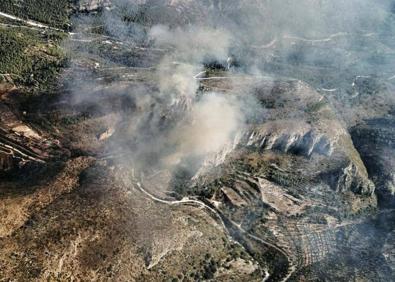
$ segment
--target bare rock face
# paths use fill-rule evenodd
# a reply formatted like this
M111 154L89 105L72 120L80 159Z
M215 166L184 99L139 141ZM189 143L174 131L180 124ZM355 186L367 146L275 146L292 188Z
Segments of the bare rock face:
M107 7L111 5L111 0L80 0L78 4L78 10L88 12L97 10L102 8Z
M240 141L239 146L246 147L260 152L271 151L303 157L313 160L316 166L310 173L321 177L333 189L340 192L350 191L364 195L372 195L374 191L374 184L369 180L366 168L352 142L350 135L338 119L323 96L319 94L307 85L299 81L283 81L259 80L252 82L247 79L237 79L232 84L234 88L232 91L249 91L263 107L260 116L254 117L246 127L246 131ZM215 81L210 84L206 84L207 89L216 89L216 87L223 87L222 81Z

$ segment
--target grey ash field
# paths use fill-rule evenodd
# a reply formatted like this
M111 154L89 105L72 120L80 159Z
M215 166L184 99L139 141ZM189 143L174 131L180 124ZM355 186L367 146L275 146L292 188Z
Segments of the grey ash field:
M395 281L395 1L341 0L262 1L256 0L80 0L1 0L0 5L0 281Z

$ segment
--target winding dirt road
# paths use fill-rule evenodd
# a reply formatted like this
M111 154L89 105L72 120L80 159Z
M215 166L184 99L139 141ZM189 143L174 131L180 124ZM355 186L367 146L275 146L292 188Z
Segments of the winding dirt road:
M175 201L165 200L161 199L150 193L145 189L144 189L142 183L137 181L133 181L134 184L138 189L140 191L153 200L160 203L169 205L190 204L194 204L208 210L216 216L220 221L223 228L229 239L237 243L231 236L221 215L218 211L209 206L203 202L198 200L185 197L181 200L173 200ZM289 265L287 274L280 282L284 282L288 280L296 270L296 266L292 263L291 259L287 253L279 247L248 232L235 222L229 219L226 219L242 234L244 234L248 237L262 244L274 249L282 254L287 260ZM263 269L265 276L261 281L266 281L271 277L267 269Z
M51 27L42 23L35 21L27 19L23 19L3 12L0 12L0 17L2 17L17 21L21 22L29 26L36 27L44 29L49 29L63 32L65 31L57 28Z

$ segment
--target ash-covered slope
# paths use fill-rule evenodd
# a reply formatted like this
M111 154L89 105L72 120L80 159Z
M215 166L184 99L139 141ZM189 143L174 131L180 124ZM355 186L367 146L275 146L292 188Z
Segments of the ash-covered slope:
M395 125L393 116L389 114L386 118L366 120L352 128L351 132L354 142L364 161L367 165L369 169L369 173L374 181L375 181L380 202L384 206L389 207L393 207L395 202L394 201L395 186L394 179L394 163L395 159L394 150Z
M291 274L298 276L294 271L308 268L336 257L340 261L348 261L348 255L342 253L342 248L351 243L338 237L361 224L361 218L356 215L366 213L376 206L373 183L369 180L366 169L353 145L350 136L337 119L330 107L319 94L300 81L277 81L244 77L234 79L231 87L248 89L264 107L260 116L254 116L234 150L228 154L223 163L214 167L205 167L190 181L185 181L184 165L171 181L176 188L177 197L196 196L215 207L227 221L231 230L246 240L247 247L253 241L263 240L280 248L254 254L267 259L273 251L287 260L287 271L283 273L281 259L267 261L271 270L278 275L277 279ZM203 83L206 89L229 87L229 78L208 80ZM375 274L359 273L354 276L370 280ZM367 237L360 251L369 249L371 237ZM343 271L348 271L354 265L345 265ZM374 257L370 259L375 265L378 258ZM222 95L229 95L229 89L223 91Z

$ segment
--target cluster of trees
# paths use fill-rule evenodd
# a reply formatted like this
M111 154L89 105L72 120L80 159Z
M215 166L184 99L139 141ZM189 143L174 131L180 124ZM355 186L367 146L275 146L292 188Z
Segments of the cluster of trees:
M33 0L0 0L0 12L8 13L20 18L29 19L41 22L49 25L50 26L65 29L69 29L69 14L72 0L39 0L41 1Z
M15 28L0 28L0 74L9 74L16 84L28 86L35 86L44 87L54 81L60 69L65 62L64 55L55 44L49 45L46 36L43 39L43 35L30 30Z
M0 43L1 41L0 50L0 69L1 73L10 74L8 73L17 74L24 71L22 70L26 68L26 61L23 52L29 42L23 37L18 36L18 34L13 32L9 30L5 30L0 29Z

